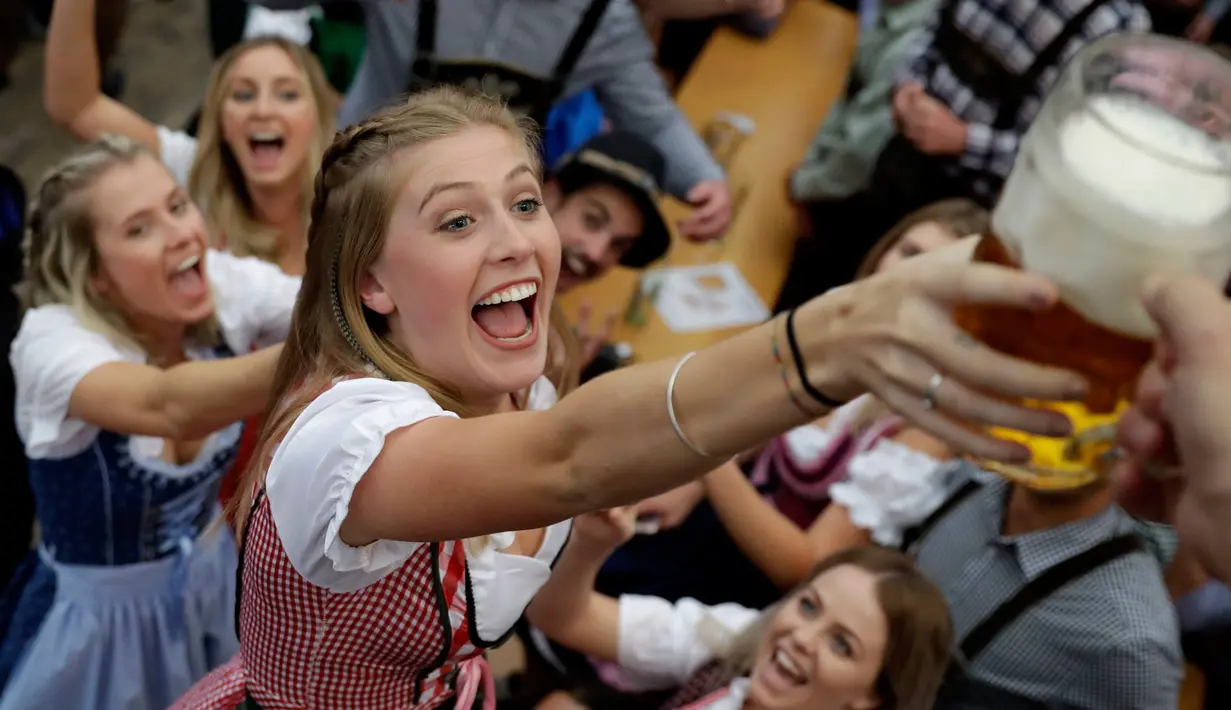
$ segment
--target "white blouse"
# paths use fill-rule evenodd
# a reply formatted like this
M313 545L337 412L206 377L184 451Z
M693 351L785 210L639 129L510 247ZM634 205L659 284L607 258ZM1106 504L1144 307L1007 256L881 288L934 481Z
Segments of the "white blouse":
M10 358L16 384L15 411L17 428L29 459L66 458L86 449L100 433L97 427L67 415L72 391L84 376L101 365L112 362L146 363L146 354L131 344L114 342L106 336L83 325L71 309L64 305L49 305L27 310L11 347ZM301 279L285 275L276 267L253 258L242 258L211 250L206 254L205 271L213 290L215 313L225 343L236 355L286 339ZM155 437L133 437L134 452L154 458L162 451L163 441ZM191 349L187 354L192 359L208 359L213 353Z
M158 138L159 158L168 169L177 183L182 187L187 187L195 158L198 143L196 139L185 132L158 125L156 131Z
M968 479L961 471L960 458L941 462L931 456L885 438L868 451L855 455L848 467L848 479L833 485L829 490L830 499L848 509L853 524L868 531L879 545L898 547L906 530L920 524Z
M906 530L920 523L948 497L965 478L952 476L953 465L939 461L931 456L888 439L881 439L870 449L857 453L848 465L848 479L833 485L829 490L830 499L846 507L856 525L871 532L875 541L885 546L898 546ZM831 444L836 433L849 424L869 402L869 396L863 396L849 403L834 412L825 426L810 424L798 427L784 434L784 443L792 458L799 462L814 462Z
M812 423L794 428L783 435L783 441L792 458L798 462L813 462L827 449L836 434L850 423L867 404L869 399L866 395L847 403L833 412L823 426L818 423Z
M716 693L697 701L697 703L686 706L689 710L694 708L708 710L739 710L743 707L749 693L749 680L745 678L737 678L731 682L724 692Z
M724 656L731 650L733 642L756 622L762 612L735 604L708 606L688 597L673 603L658 597L634 595L624 595L619 598L618 657L622 680L640 690L666 689L682 685L711 660Z
M424 389L413 384L368 377L339 381L301 412L274 454L266 479L266 493L279 537L294 569L312 584L337 592L352 592L374 584L406 562L423 542L379 540L358 548L348 545L338 536L355 487L377 457L388 434L430 418L458 416L438 405ZM525 607L551 575L551 565L567 540L571 523L567 521L548 527L542 545L533 557L500 552L515 541L514 531L487 536L485 545L465 545L480 638L494 641L517 620ZM532 387L527 404L528 409L544 410L556 402L556 392L549 381L541 377Z

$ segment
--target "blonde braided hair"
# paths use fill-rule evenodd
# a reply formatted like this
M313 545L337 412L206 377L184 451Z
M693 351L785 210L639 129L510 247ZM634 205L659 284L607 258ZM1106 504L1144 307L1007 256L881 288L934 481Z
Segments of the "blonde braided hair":
M140 348L142 338L130 328L124 314L91 287L91 279L100 267L88 191L114 167L131 164L140 159L158 160L141 144L124 136L105 135L77 149L47 172L34 192L22 245L24 277L15 290L25 309L56 304L68 306L84 326L106 336L118 345ZM188 339L199 345L214 345L220 340L216 319L212 316L188 329Z

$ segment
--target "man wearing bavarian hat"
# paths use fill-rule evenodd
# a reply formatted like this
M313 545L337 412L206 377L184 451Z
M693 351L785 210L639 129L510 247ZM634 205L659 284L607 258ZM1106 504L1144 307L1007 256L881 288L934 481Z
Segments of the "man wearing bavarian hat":
M670 235L657 206L666 161L655 147L636 135L625 132L613 132L596 136L574 153L564 156L553 168L544 189L544 200L559 233L563 253L558 291L563 291L595 278L617 264L633 268L642 268L664 255L670 246Z

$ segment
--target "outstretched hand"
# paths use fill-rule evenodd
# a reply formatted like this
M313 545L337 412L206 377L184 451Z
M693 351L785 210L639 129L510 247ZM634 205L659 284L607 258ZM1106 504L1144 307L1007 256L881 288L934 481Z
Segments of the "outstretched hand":
M952 316L958 306L990 306L1041 311L1053 307L1059 298L1056 286L1043 276L988 264L966 263L974 242L963 240L948 248L912 259L896 268L831 291L800 308L796 324L810 381L829 398L845 401L870 391L924 430L958 449L976 456L1005 461L1029 461L1030 453L1024 446L993 437L985 431L989 425L1049 436L1068 435L1072 424L1059 412L1023 406L1020 401L1074 401L1084 399L1088 385L1078 374L1029 362L992 350L958 328Z
M1231 529L1226 522L1231 514L1231 307L1220 288L1207 280L1188 274L1172 274L1151 279L1144 295L1144 304L1161 331L1155 357L1142 375L1134 403L1121 419L1118 429L1119 443L1130 456L1115 471L1122 505L1134 513L1174 524L1180 536L1207 570L1224 581L1231 581Z
M630 505L621 507L585 513L574 518L573 523L572 539L577 543L606 551L612 550L631 539L635 533L636 509Z

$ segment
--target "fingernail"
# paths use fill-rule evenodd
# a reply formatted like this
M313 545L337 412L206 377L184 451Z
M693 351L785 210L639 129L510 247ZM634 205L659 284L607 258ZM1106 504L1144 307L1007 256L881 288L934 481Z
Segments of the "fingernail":
M1029 297L1029 302L1031 306L1039 308L1044 308L1052 305L1054 298L1053 292L1040 290L1031 293Z
M1013 453L1009 455L1007 463L1029 463L1032 458L1032 452L1026 447L1019 445L1015 445Z
M1068 394L1068 399L1074 401L1080 401L1085 399L1088 393L1088 384L1083 380L1079 379L1075 379L1067 386L1066 390Z

